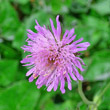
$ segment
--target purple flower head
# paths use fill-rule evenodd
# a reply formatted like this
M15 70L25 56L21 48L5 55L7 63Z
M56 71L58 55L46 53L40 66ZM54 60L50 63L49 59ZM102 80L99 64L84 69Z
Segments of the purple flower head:
M51 31L48 29L47 29L45 25L42 28L38 23L36 19L36 24L35 28L37 31L37 33L34 32L30 30L26 30L28 31L28 39L25 41L29 44L27 45L25 45L21 48L25 51L30 52L30 55L28 55L20 62L23 63L27 63L23 66L29 66L30 70L26 73L26 76L29 76L30 74L29 81L30 82L37 78L36 84L37 86L37 88L41 88L44 85L46 85L47 89L47 91L51 91L53 89L55 92L60 82L60 89L62 93L65 93L65 82L69 83L68 84L68 89L70 90L72 89L71 80L72 79L76 81L79 80L83 80L83 76L80 74L79 73L77 69L80 69L80 71L84 71L84 70L81 65L85 65L82 59L78 57L80 51L85 51L90 44L88 42L80 43L83 39L84 38L80 38L79 40L74 41L76 35L74 35L74 28L73 28L69 31L70 30L66 30L62 37L61 32L61 27L59 19L59 14L56 18L57 26L56 30L55 28L52 20L50 18L51 27Z

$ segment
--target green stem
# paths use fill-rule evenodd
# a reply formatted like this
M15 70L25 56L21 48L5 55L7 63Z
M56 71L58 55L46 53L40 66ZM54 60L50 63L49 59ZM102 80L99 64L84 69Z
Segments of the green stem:
M96 106L97 105L93 102L88 100L85 96L82 89L82 83L83 82L79 81L78 86L78 91L84 103L88 105L92 105Z
M98 103L98 102L107 90L110 86L110 81L105 88L103 90L98 97L98 100L97 98L96 103Z

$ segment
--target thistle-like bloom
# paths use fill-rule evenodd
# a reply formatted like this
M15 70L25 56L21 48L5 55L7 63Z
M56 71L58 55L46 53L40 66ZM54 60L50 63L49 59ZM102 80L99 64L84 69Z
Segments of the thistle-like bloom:
M77 69L80 69L80 71L83 71L82 65L85 65L82 59L78 57L80 51L85 51L90 44L88 42L80 43L83 39L84 38L80 38L79 40L74 41L76 35L74 35L74 28L73 28L69 31L70 30L66 30L62 37L61 31L61 27L59 19L59 14L56 18L57 26L56 30L55 28L52 20L50 18L51 30L47 29L45 25L42 28L38 23L36 19L36 24L35 28L37 31L37 33L34 32L30 30L26 30L28 31L28 39L26 40L28 44L29 45L25 45L21 48L25 51L29 52L30 54L25 57L21 62L22 63L27 63L23 66L29 66L30 70L26 73L26 77L27 76L31 75L29 79L29 82L31 82L35 79L37 78L36 84L37 86L37 88L41 88L44 85L46 85L47 89L47 91L51 91L53 87L53 90L56 91L60 82L60 89L62 93L65 93L65 82L69 83L68 84L68 89L71 90L72 88L71 82L71 78L75 81L79 80L83 80L83 76L80 74L79 73Z

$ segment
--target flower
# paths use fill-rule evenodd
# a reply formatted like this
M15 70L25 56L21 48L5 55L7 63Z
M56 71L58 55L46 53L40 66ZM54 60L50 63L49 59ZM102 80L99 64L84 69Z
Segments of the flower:
M21 62L22 63L27 63L23 66L29 66L30 70L26 73L26 77L27 76L31 75L29 79L29 82L31 82L35 79L37 78L36 84L37 86L37 88L40 88L44 85L46 85L47 89L47 91L51 91L53 88L55 92L56 91L58 87L58 86L60 82L60 89L62 93L65 93L65 82L69 83L68 84L68 89L71 90L72 88L71 82L71 78L75 81L79 80L83 80L83 76L79 73L77 69L80 69L80 71L84 71L84 70L81 65L85 65L82 59L78 57L79 53L78 52L86 50L89 45L90 45L88 42L80 43L83 39L84 38L80 38L79 40L74 41L76 35L72 35L74 34L74 29L73 27L70 31L68 30L67 29L62 37L61 31L61 27L59 19L59 14L56 18L57 25L57 29L55 29L54 25L52 20L50 18L50 22L52 30L52 32L49 28L48 30L45 25L42 28L38 23L36 19L36 24L35 28L37 31L37 33L34 32L30 30L26 30L28 31L27 37L28 35L28 39L25 41L29 44L27 45L25 45L21 48L25 51L29 52L30 54L25 57Z

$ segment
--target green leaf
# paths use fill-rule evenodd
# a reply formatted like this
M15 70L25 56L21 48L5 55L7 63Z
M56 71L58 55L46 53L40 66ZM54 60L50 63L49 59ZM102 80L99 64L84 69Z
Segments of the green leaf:
M108 28L109 24L108 26L108 21L107 20L103 18L101 19L97 17L91 16L83 16L83 20L86 25L92 28L94 28L101 31L106 31L110 28Z
M21 25L17 31L15 35L15 38L13 42L12 43L13 47L19 50L21 50L21 45L22 47L24 43L25 45L26 35L26 29L25 25Z
M40 97L38 105L36 105L35 109L38 110L44 106L45 107L46 106L48 101L53 101L51 100L53 96L55 96L56 93L58 93L53 91L49 92L47 91L45 86L44 85L41 89L40 87L40 92L42 95ZM52 104L52 106L53 106L53 105Z
M27 81L22 81L18 82L5 89L3 90L5 91L0 92L0 110L34 110L34 108L38 101L38 99L40 95L39 90L36 89L36 86L31 83L30 83Z
M99 110L103 110L108 108L108 110L110 109L110 102L109 104L110 96L110 85L109 87L105 93L102 97L101 102L99 108ZM106 83L106 85L107 85L107 84Z
M66 91L67 92L63 95L60 90L60 88L58 88L58 89L55 93L53 90L50 92L48 92L44 91L45 88L40 89L41 93L42 94L40 98L39 103L36 107L36 110L38 110L42 108L45 110L51 110L55 109L59 110L72 109L76 110L76 108L85 108L85 109L81 109L83 110L87 109L85 107L85 106L82 101L77 91L77 90L76 86L78 85L71 85L73 86L72 90L73 91L68 90L67 86L66 88L65 86Z
M79 22L78 19L77 19L73 16L68 15L70 14L65 14L63 17L64 23L63 21L64 28L63 26L63 31L66 31L64 30L69 29L70 31L71 28L75 28L76 26L76 24L77 26Z
M83 37L85 42L90 42L91 46L88 48L91 48L100 40L101 36L100 37L100 32L98 32L93 28L90 27L85 24L84 25L80 25L75 28L75 32L77 36L76 38L78 39L82 37Z
M38 22L41 26L46 25L46 26L50 24L49 19L52 18L53 20L53 16L50 14L43 11L40 11L40 12L32 14L28 19L27 17L25 24L26 22L26 28L29 29L36 30L34 28L36 24L35 21L36 19Z
M64 102L65 103L59 104L55 104L51 101L53 100L48 100L46 103L45 109L43 110L54 110L52 109L56 110L54 109L59 110L67 110L65 109L69 110L67 109L72 109L72 101L69 100ZM50 105L51 105L51 106L50 107Z
M91 8L95 10L95 11L101 15L103 15L110 14L110 1L108 0L99 0L99 2L97 2L97 3L92 5Z
M26 4L31 0L11 0L12 2L21 4L22 5Z
M72 0L50 0L46 2L47 6L51 7L51 8L52 13L59 14L57 13L62 13L63 14L68 12L69 10L68 9L70 6L72 2Z
M99 89L100 87L100 89L96 91L95 95L93 101L94 99L94 101L97 105L98 106L98 110L105 110L105 109L109 110L110 109L110 105L108 100L110 100L110 93L109 95L110 87L110 81L108 77L108 80L103 82L100 86Z
M84 37L84 41L87 41L85 42L89 41L91 45L89 48L94 48L92 47L98 43L101 43L102 40L102 42L106 39L108 39L107 36L109 30L109 26L107 20L105 19L100 19L96 17L90 16L83 16L82 19L83 17L81 24L78 24L76 27L76 33L78 38L83 37Z
M74 1L71 6L70 9L72 13L78 14L81 13L79 14L84 13L86 13L88 11L88 7L86 7L86 6L81 4L80 2L76 1Z
M26 3L28 4L20 5L20 10L25 14L26 14L30 15L31 13L32 7L31 9L31 4L30 3Z
M18 55L18 51L17 53L10 45L7 44L9 43L3 42L5 43L0 43L0 53L2 53L2 56L8 59L13 59L18 58L16 59L20 58L16 55Z
M82 5L86 5L85 6L89 4L90 4L91 1L89 0L82 0L84 1L80 0L78 0L76 1Z
M0 85L2 86L6 86L15 81L15 78L18 66L18 61L14 60L0 60Z
M108 78L109 76L110 78L110 59L109 55L110 57L110 52L106 50L107 51L103 51L97 52L93 55L91 59L92 59L92 61L84 75L85 75L85 80L91 80L89 81L100 80L104 80Z
M3 1L4 0L0 1L0 24L1 30L0 31L2 35L3 38L4 36L4 38L9 40L13 40L14 36L15 33L20 24L18 16L16 12L9 2L5 0Z

